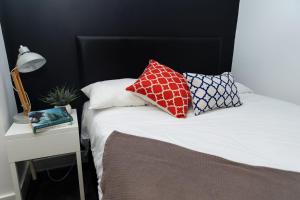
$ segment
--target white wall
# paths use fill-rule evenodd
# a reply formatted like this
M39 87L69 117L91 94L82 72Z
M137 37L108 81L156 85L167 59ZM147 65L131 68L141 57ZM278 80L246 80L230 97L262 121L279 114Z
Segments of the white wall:
M295 103L300 104L300 14L300 0L241 0L237 29L233 62L233 66L232 70L235 75L237 80L247 85L256 92L262 94L290 101Z
M6 53L2 34L1 25L0 26L0 199L5 196L9 199L8 197L13 194L13 189L11 177L8 162L5 148L4 137L6 131L9 127L12 121L12 117L16 112L16 105L12 87L9 71Z

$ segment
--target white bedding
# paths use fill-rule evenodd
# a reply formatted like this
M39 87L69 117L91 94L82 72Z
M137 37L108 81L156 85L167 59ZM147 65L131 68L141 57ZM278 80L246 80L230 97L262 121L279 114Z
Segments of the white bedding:
M105 142L108 136L115 130L125 133L159 140L171 143L197 151L217 156L237 162L258 166L262 166L298 172L300 172L300 106L251 93L240 94L243 104L241 107L218 110L206 113L199 116L194 116L191 109L186 119L177 119L164 112L152 106L130 107L117 107L96 111L87 109L87 102L83 114L82 126L84 131L82 137L90 137L92 151L97 173L99 184L101 180L102 168L102 156ZM101 200L102 194L99 186L99 196Z

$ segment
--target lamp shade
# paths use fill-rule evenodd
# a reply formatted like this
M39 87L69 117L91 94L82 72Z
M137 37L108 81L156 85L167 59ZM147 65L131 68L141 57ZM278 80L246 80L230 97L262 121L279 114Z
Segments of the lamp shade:
M17 62L17 64L16 64L19 71L19 72L24 73L28 73L36 70L40 68L46 63L46 59L42 56L39 54L32 52L26 47L21 45L19 49L19 54Z

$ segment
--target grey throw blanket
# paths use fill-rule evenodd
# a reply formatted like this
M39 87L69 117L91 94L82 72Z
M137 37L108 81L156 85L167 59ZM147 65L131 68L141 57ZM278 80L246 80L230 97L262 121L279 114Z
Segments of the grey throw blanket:
M190 150L171 144L155 140L138 137L120 133L114 132L108 139L106 143L103 160L103 175L101 185L103 193L103 200L180 200L300 200L300 173L297 173L261 167L256 167L229 161L221 158Z

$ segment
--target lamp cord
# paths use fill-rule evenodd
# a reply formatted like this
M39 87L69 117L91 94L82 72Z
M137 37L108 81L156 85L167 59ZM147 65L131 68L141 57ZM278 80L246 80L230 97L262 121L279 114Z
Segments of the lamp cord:
M31 102L27 92L25 91L24 91L30 107L30 111L31 109ZM12 86L15 91L18 92L18 90L13 86Z
M53 178L50 173L50 171L48 168L47 172L48 178L53 182L61 182L65 180L70 174L75 164L75 160L69 169L66 173L65 175L60 178Z
M13 68L10 72L11 76L12 76L13 71L18 67ZM14 87L14 84L12 84L13 89L17 92L19 91Z
M26 97L28 101L29 105L29 112L31 109L31 102L27 92L25 90Z

